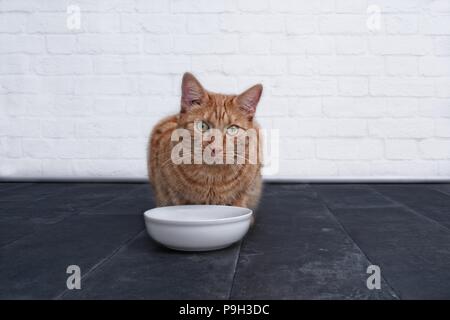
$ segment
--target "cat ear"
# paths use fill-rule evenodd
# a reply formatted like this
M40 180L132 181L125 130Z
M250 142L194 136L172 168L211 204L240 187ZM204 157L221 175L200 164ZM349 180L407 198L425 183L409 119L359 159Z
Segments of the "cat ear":
M181 104L181 108L182 112L189 111L192 106L196 104L200 104L205 96L205 90L197 79L190 73L186 72L183 76L181 90L182 88Z
M249 114L250 118L253 118L254 114L255 114L256 108L261 96L263 90L263 86L260 84L258 84L248 89L242 93L237 97L237 102L241 109L242 109L247 113Z

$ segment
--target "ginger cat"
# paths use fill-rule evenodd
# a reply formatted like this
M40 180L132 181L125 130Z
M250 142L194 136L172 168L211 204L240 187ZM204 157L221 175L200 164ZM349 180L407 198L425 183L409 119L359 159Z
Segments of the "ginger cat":
M185 73L182 80L181 108L179 113L161 120L152 131L148 147L148 171L150 182L155 194L157 206L201 204L229 205L256 209L262 189L261 168L261 163L249 163L247 149L244 156L239 156L244 161L230 164L210 164L193 162L193 155L182 155L189 163L175 163L171 157L175 142L170 138L175 129L183 129L194 136L196 133L205 134L213 130L223 132L224 138L223 143L217 140L215 147L211 148L211 141L202 141L201 150L205 153L209 144L209 153L214 156L226 149L225 138L253 129L256 131L260 128L254 120L255 111L262 93L262 85L257 84L239 95L227 95L210 92L204 89L198 80L191 73ZM233 147L237 147L237 139L232 139ZM258 152L261 152L258 133ZM187 144L190 148L192 141L188 140ZM234 160L240 158L236 156Z

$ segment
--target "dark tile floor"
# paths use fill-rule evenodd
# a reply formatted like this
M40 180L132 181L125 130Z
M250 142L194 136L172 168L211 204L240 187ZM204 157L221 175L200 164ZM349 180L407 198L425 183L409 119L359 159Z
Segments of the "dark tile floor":
M389 299L450 298L450 184L381 184L375 185L353 184L266 184L254 227L242 242L223 250L206 253L185 253L168 250L154 243L145 233L142 212L155 206L147 184L65 183L0 183L0 299L93 299L97 298L184 299ZM74 264L80 266L82 275L81 290L68 290L66 268ZM368 265L379 265L381 272L381 289L369 290L366 285Z

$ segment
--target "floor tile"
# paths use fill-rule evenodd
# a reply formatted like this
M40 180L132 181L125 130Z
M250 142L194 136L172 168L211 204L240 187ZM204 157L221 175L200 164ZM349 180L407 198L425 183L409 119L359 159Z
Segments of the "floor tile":
M66 268L70 265L79 265L83 274L87 272L101 261L109 256L122 245L143 229L143 220L137 217L119 216L108 217L98 216L81 216L77 215L69 218L46 229L23 238L7 246L0 249L0 282L3 288L0 292L0 299L28 299L32 298L43 299L50 299L55 297L66 289Z
M450 299L450 274L449 270L450 262L450 232L444 227L404 208L396 208L335 209L333 212L353 239L373 263L380 266L382 275L396 292L404 299Z
M235 264L238 256L239 244L222 250L200 253L179 252L164 248L150 239L146 232L142 232L136 239L123 248L89 277L83 284L83 290L67 292L62 299L227 299L231 288Z
M378 299L395 299L395 294L385 285L384 290L376 291L369 290L366 285L367 267L371 264L348 236L330 213L311 190L306 190L303 197L294 194L271 201L264 198L255 227L244 241L241 250L231 297L238 299Z

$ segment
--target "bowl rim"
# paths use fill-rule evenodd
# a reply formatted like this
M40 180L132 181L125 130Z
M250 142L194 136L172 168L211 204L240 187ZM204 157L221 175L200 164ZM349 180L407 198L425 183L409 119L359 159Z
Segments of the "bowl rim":
M210 225L230 223L246 220L252 216L253 212L251 209L244 207L231 206L221 205L178 205L174 206L167 206L157 207L144 211L144 220L148 221L161 224L184 225ZM169 208L184 207L182 208L191 207L196 207L198 206L224 207L227 208L243 209L247 210L247 213L237 216L232 217L220 218L212 220L188 220L184 221L178 220L173 220L151 217L150 212L161 209L165 208Z

